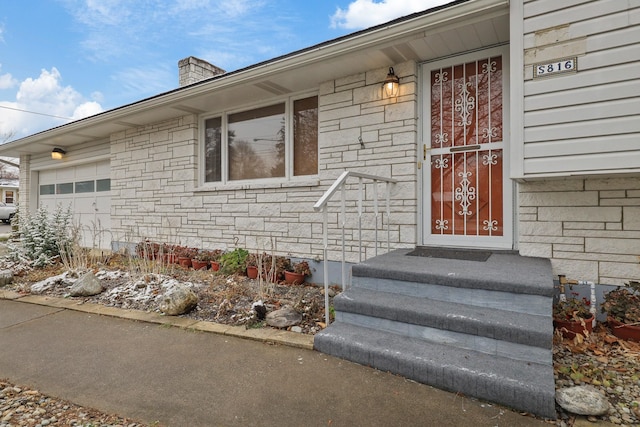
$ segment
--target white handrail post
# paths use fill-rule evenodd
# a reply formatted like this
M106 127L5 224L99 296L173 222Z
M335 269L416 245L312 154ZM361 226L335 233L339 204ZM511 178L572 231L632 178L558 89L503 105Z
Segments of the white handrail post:
M344 171L333 183L330 187L314 205L314 211L323 211L323 252L324 264L323 268L324 276L325 302L325 315L326 325L330 325L329 288L328 230L328 202L339 189L341 193L341 219L337 218L336 225L341 228L342 246L342 287L345 291L347 286L346 261L346 190L346 181L351 176L359 178L358 193L358 236L359 242L358 247L360 263L362 260L362 227L364 187L363 179L373 180L374 194L375 228L375 255L378 255L378 218L380 214L378 198L378 181L386 182L387 219L390 217L390 184L397 183L395 179L382 177L356 172ZM388 224L387 233L387 250L390 250L390 228ZM384 212L381 217L384 221Z
M358 191L358 238L359 246L358 244L359 256L359 262L362 262L362 227L363 205L363 194L364 190L363 185L363 178L359 176Z
M378 256L378 220L379 216L378 195L378 180L374 178L373 188L374 186L373 196L374 194L374 207L375 229L375 239L374 237L375 245L375 255Z
M345 244L346 214L346 185L344 182L341 188L341 205L342 227L342 257L341 261L342 277L342 289L346 291L346 253Z
M323 256L324 260L323 271L324 275L325 305L325 318L326 326L329 326L330 322L329 299L329 273L328 250L328 207L326 203L323 208Z
M385 188L386 192L386 200L387 220L387 252L390 252L390 186L389 182L386 182Z

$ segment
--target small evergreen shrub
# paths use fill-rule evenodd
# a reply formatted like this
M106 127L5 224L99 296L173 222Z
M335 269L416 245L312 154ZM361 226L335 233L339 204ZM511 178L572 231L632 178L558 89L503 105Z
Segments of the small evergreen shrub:
M41 207L32 215L27 212L21 211L17 217L19 231L18 232L19 238L17 242L8 245L11 257L15 260L24 261L35 267L41 267L52 263L60 258L61 250L70 253L74 238L71 233L72 227L72 213L70 205L65 211L59 204L51 215L45 207Z

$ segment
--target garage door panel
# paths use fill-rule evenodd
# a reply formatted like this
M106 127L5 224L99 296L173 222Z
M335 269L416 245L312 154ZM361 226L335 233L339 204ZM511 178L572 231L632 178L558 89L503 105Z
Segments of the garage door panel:
M110 229L111 225L110 218L111 201L110 196L110 191L98 191L98 181L108 180L110 176L109 161L95 163L39 172L39 186L55 185L57 194L39 194L39 204L45 207L51 212L59 206L66 210L70 205L73 215L73 224L82 230L82 245L88 247L98 247L106 250L111 247ZM60 195L60 191L71 192Z
M56 181L61 182L67 182L71 181L72 182L75 176L75 168L66 168L64 169L56 169Z

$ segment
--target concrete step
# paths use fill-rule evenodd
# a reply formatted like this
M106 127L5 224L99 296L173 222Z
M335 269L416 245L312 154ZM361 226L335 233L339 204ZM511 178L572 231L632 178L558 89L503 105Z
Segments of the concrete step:
M356 287L352 287L334 299L334 307L336 311L336 320L361 326L388 331L431 342L440 342L494 354L543 363L549 361L553 335L552 320L550 316L542 316L457 303L438 301L426 298L419 298Z
M509 253L501 253L493 254L484 262L408 256L409 250L396 250L387 254L373 258L352 267L352 286L413 297L449 302L465 301L466 304L501 310L545 316L551 316L550 299L553 295L553 282L549 260L538 258L523 257Z
M397 250L368 260L352 267L352 285L334 300L337 321L315 336L315 348L324 352L383 370L387 370L430 385L492 401L549 418L555 418L555 389L552 358L552 301L554 289L549 260L522 257L512 252L463 250L458 249L424 248L414 250Z
M340 322L335 322L328 328L315 335L314 346L319 351L385 371L389 371L446 390L462 393L549 418L555 418L555 390L552 364L538 364L451 346L441 343L426 343L422 340L393 333Z

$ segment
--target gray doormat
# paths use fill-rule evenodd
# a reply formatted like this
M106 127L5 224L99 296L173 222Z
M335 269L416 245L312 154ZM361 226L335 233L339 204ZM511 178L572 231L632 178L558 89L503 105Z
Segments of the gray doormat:
M417 247L414 251L408 253L407 256L412 256L436 258L440 258L471 261L484 262L491 256L492 252L487 250L456 249L436 247Z

